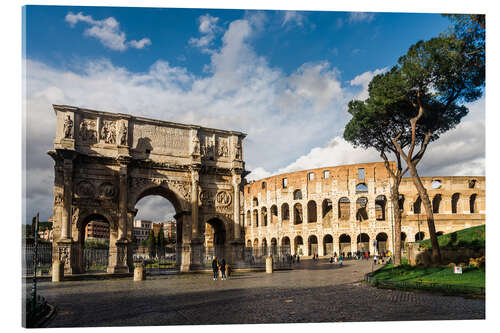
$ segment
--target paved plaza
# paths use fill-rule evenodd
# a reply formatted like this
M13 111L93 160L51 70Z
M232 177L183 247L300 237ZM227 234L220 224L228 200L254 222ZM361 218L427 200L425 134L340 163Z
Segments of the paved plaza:
M246 272L236 273L227 281L213 281L209 274L186 274L152 277L144 281L135 282L130 278L107 280L77 281L56 283L44 282L39 283L39 291L49 302L57 307L56 316L48 323L48 327L134 326L141 325L181 325L276 323L409 320L485 319L485 300L378 289L362 284L364 274L372 270L372 261L347 261L342 268L322 260L318 263L303 260L294 270L277 271L272 274L261 272Z

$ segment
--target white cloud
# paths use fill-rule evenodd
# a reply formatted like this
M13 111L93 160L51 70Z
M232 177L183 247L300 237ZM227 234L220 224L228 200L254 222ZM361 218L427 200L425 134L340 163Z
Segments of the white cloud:
M149 220L155 222L160 222L167 221L171 220L176 213L174 207L170 201L160 196L148 196L140 200L135 207L138 211L135 219L144 220Z
M359 86L363 89L362 90L356 97L357 100L365 100L369 97L368 88L369 84L373 78L374 77L379 74L385 73L388 69L389 68L385 67L381 69L377 69L373 71L368 71L361 74L357 76L349 82L351 86Z
M97 38L104 46L116 51L125 51L129 46L138 49L142 49L146 46L151 45L151 40L148 38L143 38L139 41L135 40L126 41L126 36L124 32L120 30L119 22L115 18L111 17L101 20L95 20L89 15L84 15L80 12L76 14L69 12L65 18L72 28L79 22L84 22L92 26L86 29L84 33L87 36Z
M218 17L214 17L207 13L207 14L203 15L198 18L199 24L199 32L203 35L199 38L193 38L195 37L190 38L189 43L191 45L202 49L203 52L209 53L213 52L208 48L214 39L216 34L219 30L217 23L219 19Z
M282 27L286 26L291 27L295 26L302 27L304 26L305 16L302 14L298 12L294 11L285 11L283 17L282 23L281 25Z
M351 12L348 19L349 23L369 22L373 21L375 15L374 13L356 12Z
M129 41L128 44L129 45L137 49L143 49L143 48L152 44L150 39L148 38L142 38L142 39L138 41L134 40Z

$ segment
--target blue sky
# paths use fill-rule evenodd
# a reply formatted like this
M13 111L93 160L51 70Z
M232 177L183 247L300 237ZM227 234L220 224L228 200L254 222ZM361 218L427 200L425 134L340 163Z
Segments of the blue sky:
M257 29L250 41L256 53L264 57L271 66L289 74L306 62L329 61L341 70L343 79L350 80L361 72L393 65L409 46L420 39L426 39L435 36L447 28L449 21L438 14L380 13L358 13L323 11L309 11L297 12L287 18L287 11L206 10L200 9L101 7L31 6L26 6L26 56L58 68L75 68L75 62L104 57L110 59L115 66L123 66L133 72L145 72L157 59L167 60L171 65L187 67L192 74L199 76L210 75L202 70L210 60L210 55L190 46L189 40L199 35L199 17L207 14L218 19L219 30L214 34L213 47L221 47L220 36L232 21L245 18L252 14L262 14L262 26ZM90 15L95 21L112 17L119 22L120 30L130 39L149 38L153 43L143 49L128 49L124 51L116 51L102 44L94 37L84 36L84 30L91 26L81 21L73 27L64 19L69 12L76 14Z
M25 47L24 52L26 77L25 110L26 141L27 213L29 217L39 209L43 219L50 217L52 201L53 163L45 152L51 148L55 130L55 120L51 104L66 104L100 110L133 114L158 119L240 131L249 134L244 142L246 167L252 172L248 179L258 179L273 174L309 168L349 163L378 161L380 156L374 151L355 149L342 139L343 128L350 118L346 110L349 100L366 98L368 84L373 77L394 65L413 43L436 36L447 29L449 21L437 14L267 11L94 7L27 6L25 10ZM485 146L484 141L484 98L470 105L470 112L461 124L430 146L420 166L421 175L484 175ZM142 211L155 211L161 202L152 200ZM172 213L159 216L138 216L144 218L159 219Z

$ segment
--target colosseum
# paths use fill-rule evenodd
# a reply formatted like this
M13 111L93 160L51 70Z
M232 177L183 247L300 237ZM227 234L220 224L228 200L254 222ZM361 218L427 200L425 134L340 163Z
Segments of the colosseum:
M378 162L311 169L277 175L252 182L244 186L244 217L246 246L266 252L270 249L275 252L278 248L306 257L315 254L319 256L330 256L336 253L362 251L373 253L386 250L393 250L393 224L392 203L390 199L390 179L383 162ZM437 233L442 234L478 225L485 224L485 177L455 176L423 177L422 180L432 202ZM400 188L400 198L398 204L402 212L402 244L428 238L428 231L425 212L411 178L403 178Z

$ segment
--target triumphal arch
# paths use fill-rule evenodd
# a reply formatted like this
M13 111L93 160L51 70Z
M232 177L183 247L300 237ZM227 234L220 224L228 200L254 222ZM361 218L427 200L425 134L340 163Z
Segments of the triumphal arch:
M135 205L142 198L149 195L161 195L170 201L175 209L178 228L177 257L178 268L183 272L202 268L206 253L205 225L209 226L215 230L217 244L228 262L236 266L243 261L243 241L240 220L241 184L245 174L243 158L243 133L149 119L128 115L91 110L62 105L53 105L57 120L56 136L53 149L48 152L55 162L53 218L54 226L53 261L63 262L65 274L79 273L84 271L83 265L84 227L90 221L95 219L108 221L110 229L109 273L129 273L133 267L132 227L136 212Z

